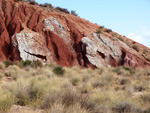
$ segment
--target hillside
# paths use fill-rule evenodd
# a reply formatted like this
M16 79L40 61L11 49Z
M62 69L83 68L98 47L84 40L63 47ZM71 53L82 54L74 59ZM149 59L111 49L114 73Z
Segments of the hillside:
M22 2L20 1L16 2L12 0L0 0L0 21L1 25L0 30L0 61L4 61L8 60L12 61L29 60L38 60L49 63L57 62L59 65L71 67L70 66L92 67L92 68L104 66L126 66L130 66L134 68L150 66L149 58L150 52L149 48L143 46L129 39L114 32L109 29L99 26L77 16L68 13L60 9L62 8L53 8L46 5L38 5L34 3L30 2Z

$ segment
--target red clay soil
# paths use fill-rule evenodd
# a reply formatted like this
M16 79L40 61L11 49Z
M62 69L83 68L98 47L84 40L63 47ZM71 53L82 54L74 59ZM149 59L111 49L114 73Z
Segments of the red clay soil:
M25 29L29 29L31 30L39 33L46 37L47 43L47 48L54 53L54 60L59 64L63 66L68 66L79 65L82 67L96 67L92 65L91 65L87 58L86 57L86 53L85 46L81 41L81 39L85 36L91 38L91 33L95 32L95 31L99 26L95 24L90 23L89 21L85 20L73 15L59 12L53 11L50 12L41 8L40 6L36 5L31 5L24 2L15 2L12 0L0 0L0 53L0 61L11 60L11 61L20 60L19 51L14 48L11 45L12 36L16 33L20 33L21 31ZM44 26L43 25L43 21L46 17L47 18L51 16L54 17L63 27L67 33L70 38L72 43L71 42L70 47L67 45L65 43L60 37L53 32L49 30L43 31ZM131 53L124 50L123 49L123 54L124 52L122 63L119 64L113 57L110 57L110 65L115 66L123 65L127 65L131 66L134 64L133 68L134 67L143 66L149 66L150 64L136 55L131 54ZM136 59L136 62L131 62L128 58L132 59ZM70 49L72 46L75 51L71 51Z

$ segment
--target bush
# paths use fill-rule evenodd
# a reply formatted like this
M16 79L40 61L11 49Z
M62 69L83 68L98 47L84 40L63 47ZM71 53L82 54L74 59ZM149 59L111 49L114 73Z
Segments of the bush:
M80 80L79 78L73 78L71 81L72 85L77 86Z
M13 80L17 80L17 78L21 76L22 74L23 76L24 71L19 68L18 66L14 65L13 66L9 66L7 70L6 70L4 75L7 77L11 77Z
M115 72L119 75L128 75L126 76L131 75L135 74L135 71L130 68L131 67L121 66L123 67L118 67L113 69L113 72Z
M15 104L18 105L24 106L29 104L36 105L34 106L39 105L37 104L41 101L40 100L45 93L45 84L47 83L41 82L42 81L35 79L37 78L31 78L33 79L28 79L28 81L21 80L17 81L14 85L13 83L7 86L6 87L7 90L14 96L15 100Z
M55 9L68 14L70 13L67 9L58 7L55 8Z
M30 3L32 5L38 5L38 3L33 0L30 0L29 4Z
M97 34L100 34L101 32L100 28L99 30L98 28L96 31Z
M40 6L44 7L53 8L52 4L46 3L44 4L40 4Z
M110 29L105 29L105 32L109 33L113 31Z
M138 109L137 106L134 105L128 102L120 102L116 104L112 109L115 113L137 113L142 111Z
M16 63L18 66L22 68L22 67L26 67L31 65L32 63L32 61L28 60L23 61L25 60L21 60L20 62Z
M5 61L3 62L7 68L8 67L11 65L13 65L13 63L9 61Z
M63 75L65 71L61 66L56 66L58 67L54 67L53 72L58 75Z
M13 104L14 102L14 98L12 96L8 96L4 95L6 96L0 97L0 113L7 113L7 112ZM0 96L1 96L1 95L0 94Z
M79 15L75 12L77 11L71 11L71 14L77 16Z
M60 105L59 108L62 108L61 110L65 108L64 107L70 111L66 113L72 113L74 110L72 112L68 109L70 109L70 107L74 107L78 104L80 109L79 110L78 112L81 113L83 113L80 111L84 110L91 111L89 112L84 112L87 113L102 113L99 105L93 101L91 100L90 99L88 96L84 96L80 94L80 93L75 90L71 88L66 88L60 91L51 93L44 98L41 105L40 104L40 108L45 109L49 109L49 108L51 109L55 107L53 106L55 106L56 108L55 108L56 111L53 113L56 113L57 110L58 107L57 108L55 105L57 104L57 106ZM78 113L76 112L78 111L74 112L74 113Z
M22 1L26 1L24 0L15 0L15 2Z
M138 52L139 52L139 47L138 46L134 44L132 47L132 48Z
M129 67L123 66L123 69L130 72L131 75L135 74L135 71L133 70Z
M100 29L106 28L103 26L99 26Z
M31 67L35 68L40 67L44 66L43 65L42 62L38 60L34 60L32 63Z

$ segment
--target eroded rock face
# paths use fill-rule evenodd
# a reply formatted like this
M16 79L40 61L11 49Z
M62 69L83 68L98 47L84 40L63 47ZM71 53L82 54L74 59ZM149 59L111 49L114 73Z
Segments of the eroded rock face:
M46 43L46 38L40 34L39 33L28 30L24 30L19 33L14 34L14 36L12 38L12 44L16 51L17 50L19 51L14 53L20 53L20 55L19 55L21 59L26 60L27 60L27 59L32 61L35 60L41 60L47 62L45 61L52 62L53 60L52 53L49 51L46 45L47 41ZM17 57L16 59L18 59Z
M25 60L27 59L32 60L40 60L44 62L56 62L60 65L65 66L73 66L75 65L83 67L92 67L92 68L104 66L118 66L125 65L130 66L135 68L138 67L143 67L150 66L150 63L146 61L136 52L132 49L127 46L126 44L114 37L110 37L104 34L94 34L95 30L100 26L90 23L90 22L70 14L66 14L54 11L52 12L47 11L36 5L30 5L24 2L15 2L12 0L0 0L0 25L1 23L0 30L0 61L10 60L13 61L18 61L22 59Z
M52 31L53 32L57 35L62 39L63 39L66 44L69 44L71 40L70 39L66 32L65 31L61 24L60 25L54 17L49 17L45 19L44 18L43 24L44 22L44 26L43 31L48 30Z
M82 42L85 44L86 48L86 56L91 64L92 64L97 67L106 66L110 65L111 66L119 66L124 65L134 67L140 67L139 63L140 61L140 65L141 64L145 63L145 65L150 65L145 60L139 57L134 53L136 52L131 53L129 49L130 49L127 45L116 38L115 37L111 38L109 38L101 34L94 34L96 33L92 34L93 38L84 37L82 38Z

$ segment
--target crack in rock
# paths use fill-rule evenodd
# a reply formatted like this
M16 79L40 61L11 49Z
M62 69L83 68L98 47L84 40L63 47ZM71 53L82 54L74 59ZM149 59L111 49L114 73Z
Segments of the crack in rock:
M28 52L25 50L24 50L27 54L31 55L44 60L47 61L47 57L39 54L36 54Z

